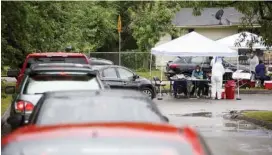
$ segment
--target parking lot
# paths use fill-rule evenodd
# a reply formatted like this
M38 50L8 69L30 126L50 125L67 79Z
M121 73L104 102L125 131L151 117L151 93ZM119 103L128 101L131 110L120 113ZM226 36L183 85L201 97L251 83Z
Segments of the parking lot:
M169 117L171 123L178 126L189 125L194 127L202 133L211 149L214 154L229 155L256 155L260 154L265 155L272 155L272 131L261 128L244 121L235 121L229 119L229 112L233 110L272 110L271 101L272 97L268 95L259 95L241 95L242 100L238 101L234 100L222 100L218 101L191 99L175 99L165 96L163 100L156 100L156 102L163 113Z

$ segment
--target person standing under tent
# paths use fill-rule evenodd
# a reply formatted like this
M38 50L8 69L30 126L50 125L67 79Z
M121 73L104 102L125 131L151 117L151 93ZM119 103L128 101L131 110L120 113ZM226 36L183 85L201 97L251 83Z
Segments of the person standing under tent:
M250 72L255 75L255 69L256 67L259 63L259 59L255 52L252 52L250 55L250 59L249 57L248 61L250 65Z
M215 99L216 97L216 93L217 95L217 99L221 99L221 91L223 83L223 76L225 72L225 69L222 64L222 58L218 57L216 57L214 63L212 67L212 71L211 84L212 84L211 95L212 99Z
M216 57L214 55L211 61L210 66L213 67L214 62L215 64L215 59Z

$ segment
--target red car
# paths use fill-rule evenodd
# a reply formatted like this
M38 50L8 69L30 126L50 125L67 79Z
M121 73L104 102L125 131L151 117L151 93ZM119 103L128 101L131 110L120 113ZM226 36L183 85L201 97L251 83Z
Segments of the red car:
M16 84L16 88L19 85L24 75L26 69L31 68L29 67L33 64L40 63L70 63L85 64L89 64L89 61L86 55L81 53L74 53L56 52L51 52L49 53L33 53L28 55L25 60L21 67L20 71L16 70L9 70L7 73L8 77L16 77L17 81Z
M48 155L52 154L57 155L70 155L91 154L98 155L96 154L123 155L123 154L144 155L210 155L211 153L201 136L193 129L189 127L178 128L168 124L134 123L125 122L121 123L108 122L110 123L92 123L88 124L66 125L46 126L40 127L31 125L20 128L16 130L12 133L2 138L2 155L14 154L26 154L30 155L35 154Z

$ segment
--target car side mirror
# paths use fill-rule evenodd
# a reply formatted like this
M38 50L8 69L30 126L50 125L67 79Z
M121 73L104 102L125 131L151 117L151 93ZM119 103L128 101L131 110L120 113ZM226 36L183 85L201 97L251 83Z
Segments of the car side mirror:
M19 75L19 71L21 70L18 69L11 69L7 71L7 76L10 77L17 77Z
M168 117L164 116L162 116L165 121L168 122L169 122L169 121Z
M25 120L23 120L23 116L20 114L16 114L12 116L11 116L7 119L7 123L11 125L13 128L17 128L21 126L23 123L21 123Z
M133 78L134 80L139 78L139 76L135 74L134 73Z
M14 94L15 92L15 86L7 86L5 89L5 93L8 94Z

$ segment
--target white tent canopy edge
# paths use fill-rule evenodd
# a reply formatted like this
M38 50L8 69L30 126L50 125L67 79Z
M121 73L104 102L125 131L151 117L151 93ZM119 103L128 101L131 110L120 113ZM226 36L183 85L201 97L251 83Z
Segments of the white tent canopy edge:
M216 56L233 57L237 57L238 55L238 51L236 50L231 49L225 45L221 45L210 39L204 36L199 34L196 32L192 32L185 35L171 41L158 46L151 49L151 53L155 55L174 56Z

